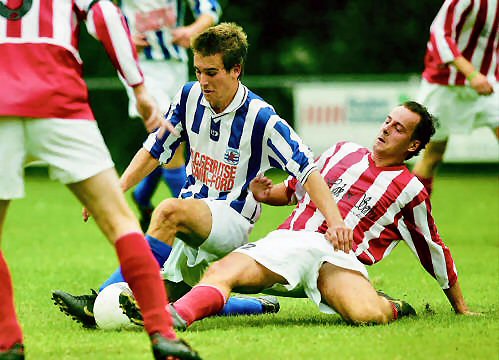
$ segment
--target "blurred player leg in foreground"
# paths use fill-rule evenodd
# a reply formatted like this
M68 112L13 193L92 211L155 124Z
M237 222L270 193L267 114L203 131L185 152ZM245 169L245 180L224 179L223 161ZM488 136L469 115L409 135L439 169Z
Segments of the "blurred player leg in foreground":
M153 257L138 223L127 204L110 156L96 123L88 101L88 91L83 76L82 62L78 52L79 30L86 24L88 33L100 40L115 67L133 91L138 110L148 131L158 128L162 121L157 106L143 85L144 80L137 61L137 54L122 12L109 0L61 2L51 0L40 2L25 1L22 7L12 8L13 4L1 5L0 26L7 30L0 32L0 75L4 89L10 89L0 97L0 201L1 228L5 219L8 201L24 196L23 167L27 159L38 159L48 164L50 177L66 185L94 215L101 230L115 247L124 275L138 300L147 310L146 330L150 336L154 356L160 360L170 356L180 358L198 358L197 354L184 343L177 339L172 327L171 316L165 308L167 301L159 273L159 267ZM10 275L2 252L0 263L1 286L5 286L0 293L1 310L0 315L0 357L11 357L22 347L21 330L13 310L13 296Z
M13 286L9 269L1 249L3 226L5 219L9 201L5 200L0 200L0 359L24 359L24 352L23 339L21 327L17 319L14 301Z
M159 275L159 267L154 259L141 231L137 221L127 204L111 159L95 122L83 120L5 118L0 121L0 134L2 146L11 148L11 152L8 156L6 150L1 152L11 160L3 162L7 174L12 174L3 179L0 198L18 198L24 195L22 169L25 156L39 159L49 164L49 172L51 177L65 183L84 205L92 212L99 227L115 248L125 277L140 303L147 308L146 330L151 337L153 352L185 356L198 355L185 344L177 339L172 327L171 317L165 309L167 302L163 285ZM13 300L12 287L6 264L2 256L0 264L2 283L6 288L0 294L2 304L6 310L0 318L0 322L7 322L1 326L0 341L2 350L17 351L22 344L21 332L13 310ZM8 201L2 200L0 210L2 226L5 218Z

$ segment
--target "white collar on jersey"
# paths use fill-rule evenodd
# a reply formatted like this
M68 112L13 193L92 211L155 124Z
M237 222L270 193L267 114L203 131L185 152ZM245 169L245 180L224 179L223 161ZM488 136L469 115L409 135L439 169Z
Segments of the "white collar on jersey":
M230 113L234 112L240 108L245 102L247 98L248 94L248 88L239 81L238 84L238 88L236 94L231 102L223 112L216 114L207 100L203 96L200 102L200 104L208 108L214 114L211 119L216 119Z

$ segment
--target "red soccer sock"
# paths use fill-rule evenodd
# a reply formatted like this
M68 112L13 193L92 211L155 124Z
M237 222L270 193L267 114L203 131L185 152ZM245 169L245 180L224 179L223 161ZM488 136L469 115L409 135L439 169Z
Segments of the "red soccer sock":
M427 191L429 196L431 196L433 188L433 183L434 177L426 178L424 178L418 175L416 175L416 176L424 186Z
M119 238L115 244L124 277L132 290L141 310L144 321L144 326L149 335L159 332L166 337L172 339L176 339L171 316L166 310L167 300L165 289L160 276L160 269L144 237L141 233L129 233Z
M398 310L395 304L391 301L389 301L390 304L392 308L393 317L392 321L394 321L398 319Z
M6 350L16 343L23 343L22 331L19 323L17 319L14 302L13 287L9 269L1 251L0 252L0 350Z
M190 291L173 304L179 314L189 325L195 321L200 320L206 317L219 313L225 305L226 300L222 292L216 287L208 285L197 285Z

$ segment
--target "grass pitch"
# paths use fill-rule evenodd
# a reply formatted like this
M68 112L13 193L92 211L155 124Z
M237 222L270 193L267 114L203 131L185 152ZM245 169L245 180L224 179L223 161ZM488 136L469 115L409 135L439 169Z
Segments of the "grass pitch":
M442 172L437 179L433 202L433 212L442 237L451 250L458 268L460 282L469 307L484 314L478 317L455 316L435 280L428 276L405 245L401 244L387 259L369 269L371 279L376 287L411 303L418 312L418 318L401 320L386 326L351 327L343 323L338 316L329 316L319 313L315 306L305 299L281 298L281 313L262 316L205 319L192 326L190 330L182 335L207 359L498 359L499 347L499 188L497 168L491 172L470 171L466 168L461 171ZM57 310L50 299L52 289L61 289L75 293L87 293L91 287L96 288L118 266L114 252L93 223L85 224L81 221L81 206L64 187L48 180L44 174L34 174L27 178L27 198L12 202L4 231L3 248L14 278L18 314L23 324L28 359L152 359L145 332L137 331L108 332L84 329ZM252 240L256 240L279 225L291 209L265 207L262 217L252 233ZM155 198L156 203L168 193L163 185Z

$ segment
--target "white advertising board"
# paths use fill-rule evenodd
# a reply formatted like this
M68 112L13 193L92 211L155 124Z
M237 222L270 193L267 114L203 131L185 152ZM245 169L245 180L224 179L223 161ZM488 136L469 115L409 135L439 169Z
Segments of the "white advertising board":
M313 152L317 155L338 141L349 140L370 147L382 123L391 109L406 100L414 98L419 84L419 79L405 82L356 82L307 83L297 84L293 87L295 128L306 144L312 148ZM446 162L499 162L499 145L493 133L489 129L483 128L475 130L472 134L466 135L457 134L450 137L444 160Z

